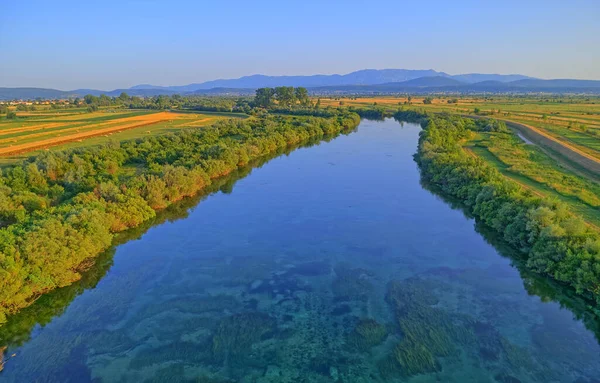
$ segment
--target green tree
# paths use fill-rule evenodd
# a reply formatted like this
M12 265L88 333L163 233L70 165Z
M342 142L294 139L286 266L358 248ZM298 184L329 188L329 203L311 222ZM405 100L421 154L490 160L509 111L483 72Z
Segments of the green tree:
M84 96L84 102L89 105L93 104L97 104L99 99L97 97L89 94Z
M254 104L258 107L267 108L271 107L273 104L275 93L275 89L271 88L258 88L256 92L254 100Z
M306 88L302 87L299 87L295 88L295 96L296 100L300 103L301 106L306 107L310 106L310 100L308 92Z
M99 105L104 106L108 106L112 104L112 99L108 96L104 94L100 95L98 102Z
M275 88L275 97L278 102L279 106L284 107L291 107L295 104L296 100L295 92L293 87L282 86Z

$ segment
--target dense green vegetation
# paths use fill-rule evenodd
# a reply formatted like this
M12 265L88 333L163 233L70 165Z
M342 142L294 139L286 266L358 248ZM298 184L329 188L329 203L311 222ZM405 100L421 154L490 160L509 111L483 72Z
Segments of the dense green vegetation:
M169 135L148 137L122 143L58 152L49 152L3 170L0 187L0 322L4 322L7 316L32 303L39 295L56 288L68 285L81 277L80 272L93 264L93 259L109 247L115 233L137 226L155 216L155 210L165 208L175 201L195 194L210 184L212 179L225 175L254 159L313 138L336 134L356 127L360 116L340 110L329 118L267 115L261 118L221 121L209 129L191 129Z
M190 95L183 96L178 94L170 95L161 95L144 98L133 96L123 93L117 97L85 95L83 103L88 106L88 112L96 111L98 107L117 106L135 109L155 109L159 110L172 109L180 109L200 111L225 112L236 112L251 113L253 108L262 108L266 109L277 108L284 110L291 108L312 108L313 105L309 97L307 89L302 87L283 87L257 89L254 99L243 97L213 97Z
M163 95L146 98L131 97L125 102L125 106L132 109L156 109L161 110L169 109L217 112L232 112L251 113L252 107L250 98L226 97L186 96L176 95L169 96Z
M298 105L302 107L311 107L312 103L308 95L307 89L302 87L280 86L282 87L270 88L260 88L256 90L256 95L253 102L254 106L262 108L270 108L276 105L280 108L287 108L294 107Z
M507 178L483 160L468 154L462 147L463 142L476 132L496 130L503 131L504 127L498 123L476 122L470 119L451 115L420 115L414 112L400 112L396 114L396 118L415 121L420 119L424 127L419 143L418 160L424 179L437 186L444 192L463 201L477 218L497 232L509 243L527 255L527 267L536 272L550 276L575 288L577 292L600 303L600 237L597 231L589 227L582 218L571 213L566 205L558 201L540 197Z

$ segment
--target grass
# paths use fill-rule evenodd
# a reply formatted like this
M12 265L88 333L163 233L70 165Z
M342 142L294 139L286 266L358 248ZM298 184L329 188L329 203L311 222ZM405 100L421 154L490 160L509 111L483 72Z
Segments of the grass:
M464 96L460 97L452 96L442 96L434 97L432 104L423 104L423 96L413 96L409 105L407 96L375 96L373 97L345 97L321 98L321 106L339 107L341 101L344 106L366 107L375 105L395 109L400 107L421 109L433 112L449 112L463 114L474 114L477 108L481 114L522 123L541 129L548 134L600 160L600 98L584 96L564 96L560 97L552 96L530 97L506 96L482 97ZM447 103L454 99L456 103Z
M543 97L460 97L448 96L434 97L432 104L423 104L423 97L413 96L409 105L407 97L376 96L370 97L321 98L321 106L339 107L342 101L343 106L366 107L377 106L396 111L400 107L437 113L446 112L468 115L482 115L528 125L524 127L511 126L524 134L536 145L527 145L514 134L478 133L463 146L469 154L482 159L508 177L536 195L555 199L565 202L573 212L580 214L591 226L600 227L600 145L600 98L574 97L547 98Z
M464 146L469 153L482 159L497 169L505 176L515 181L523 187L540 196L555 198L568 204L573 211L579 214L589 223L597 227L600 227L600 185L593 181L574 172L548 155L538 147L526 144L512 134L490 133L479 133L466 142Z
M175 112L140 110L105 110L92 113L82 113L78 111L67 113L61 111L52 115L45 115L40 111L30 112L24 117L19 116L17 120L0 120L0 165L6 165L46 150L56 150L102 144L111 141L122 141L150 135L164 134L184 129L208 126L221 119L246 117L243 115L232 113L202 112Z

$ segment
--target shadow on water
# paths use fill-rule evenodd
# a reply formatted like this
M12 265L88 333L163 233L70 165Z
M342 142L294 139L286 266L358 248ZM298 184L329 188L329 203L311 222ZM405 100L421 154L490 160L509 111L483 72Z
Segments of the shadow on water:
M526 261L524 254L515 249L507 243L492 229L484 224L475 220L475 229L484 239L488 243L494 247L501 256L510 259L512 266L518 270L525 289L530 296L538 296L542 302L557 302L561 308L566 309L573 313L574 317L583 323L587 329L593 333L596 339L600 345L600 311L593 303L576 294L573 289L549 278L535 273L526 267ZM474 219L468 206L458 200L446 195L434 185L421 178L421 186L439 198L455 210L460 210L468 219Z
M43 327L49 323L56 317L62 315L74 299L89 289L93 289L107 273L113 264L113 258L118 246L133 240L138 240L151 228L166 222L174 222L188 217L190 210L211 195L219 192L228 194L232 192L236 182L250 175L253 169L260 168L272 159L289 154L296 149L313 147L323 142L328 142L338 136L334 135L309 140L294 146L283 148L271 154L255 160L225 176L212 181L211 185L195 196L183 199L158 212L155 218L115 236L112 247L95 259L94 265L84 272L80 280L68 286L60 288L39 297L34 304L23 309L18 313L8 318L7 322L0 327L0 363L8 361L2 358L2 353L13 348L19 347L31 339L38 329ZM356 129L340 133L345 135L353 133Z

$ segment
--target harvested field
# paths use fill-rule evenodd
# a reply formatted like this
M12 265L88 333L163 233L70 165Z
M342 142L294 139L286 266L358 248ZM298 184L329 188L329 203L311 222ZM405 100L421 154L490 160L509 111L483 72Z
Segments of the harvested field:
M0 120L0 156L4 157L1 162L5 163L21 157L15 155L53 148L62 148L98 144L111 140L121 140L176 131L180 129L207 126L218 120L232 117L213 113L207 115L199 113L178 113L163 111L135 110L124 110L117 112L106 112L80 113L67 115L63 114L49 118L45 117L33 119L25 118L14 121Z

